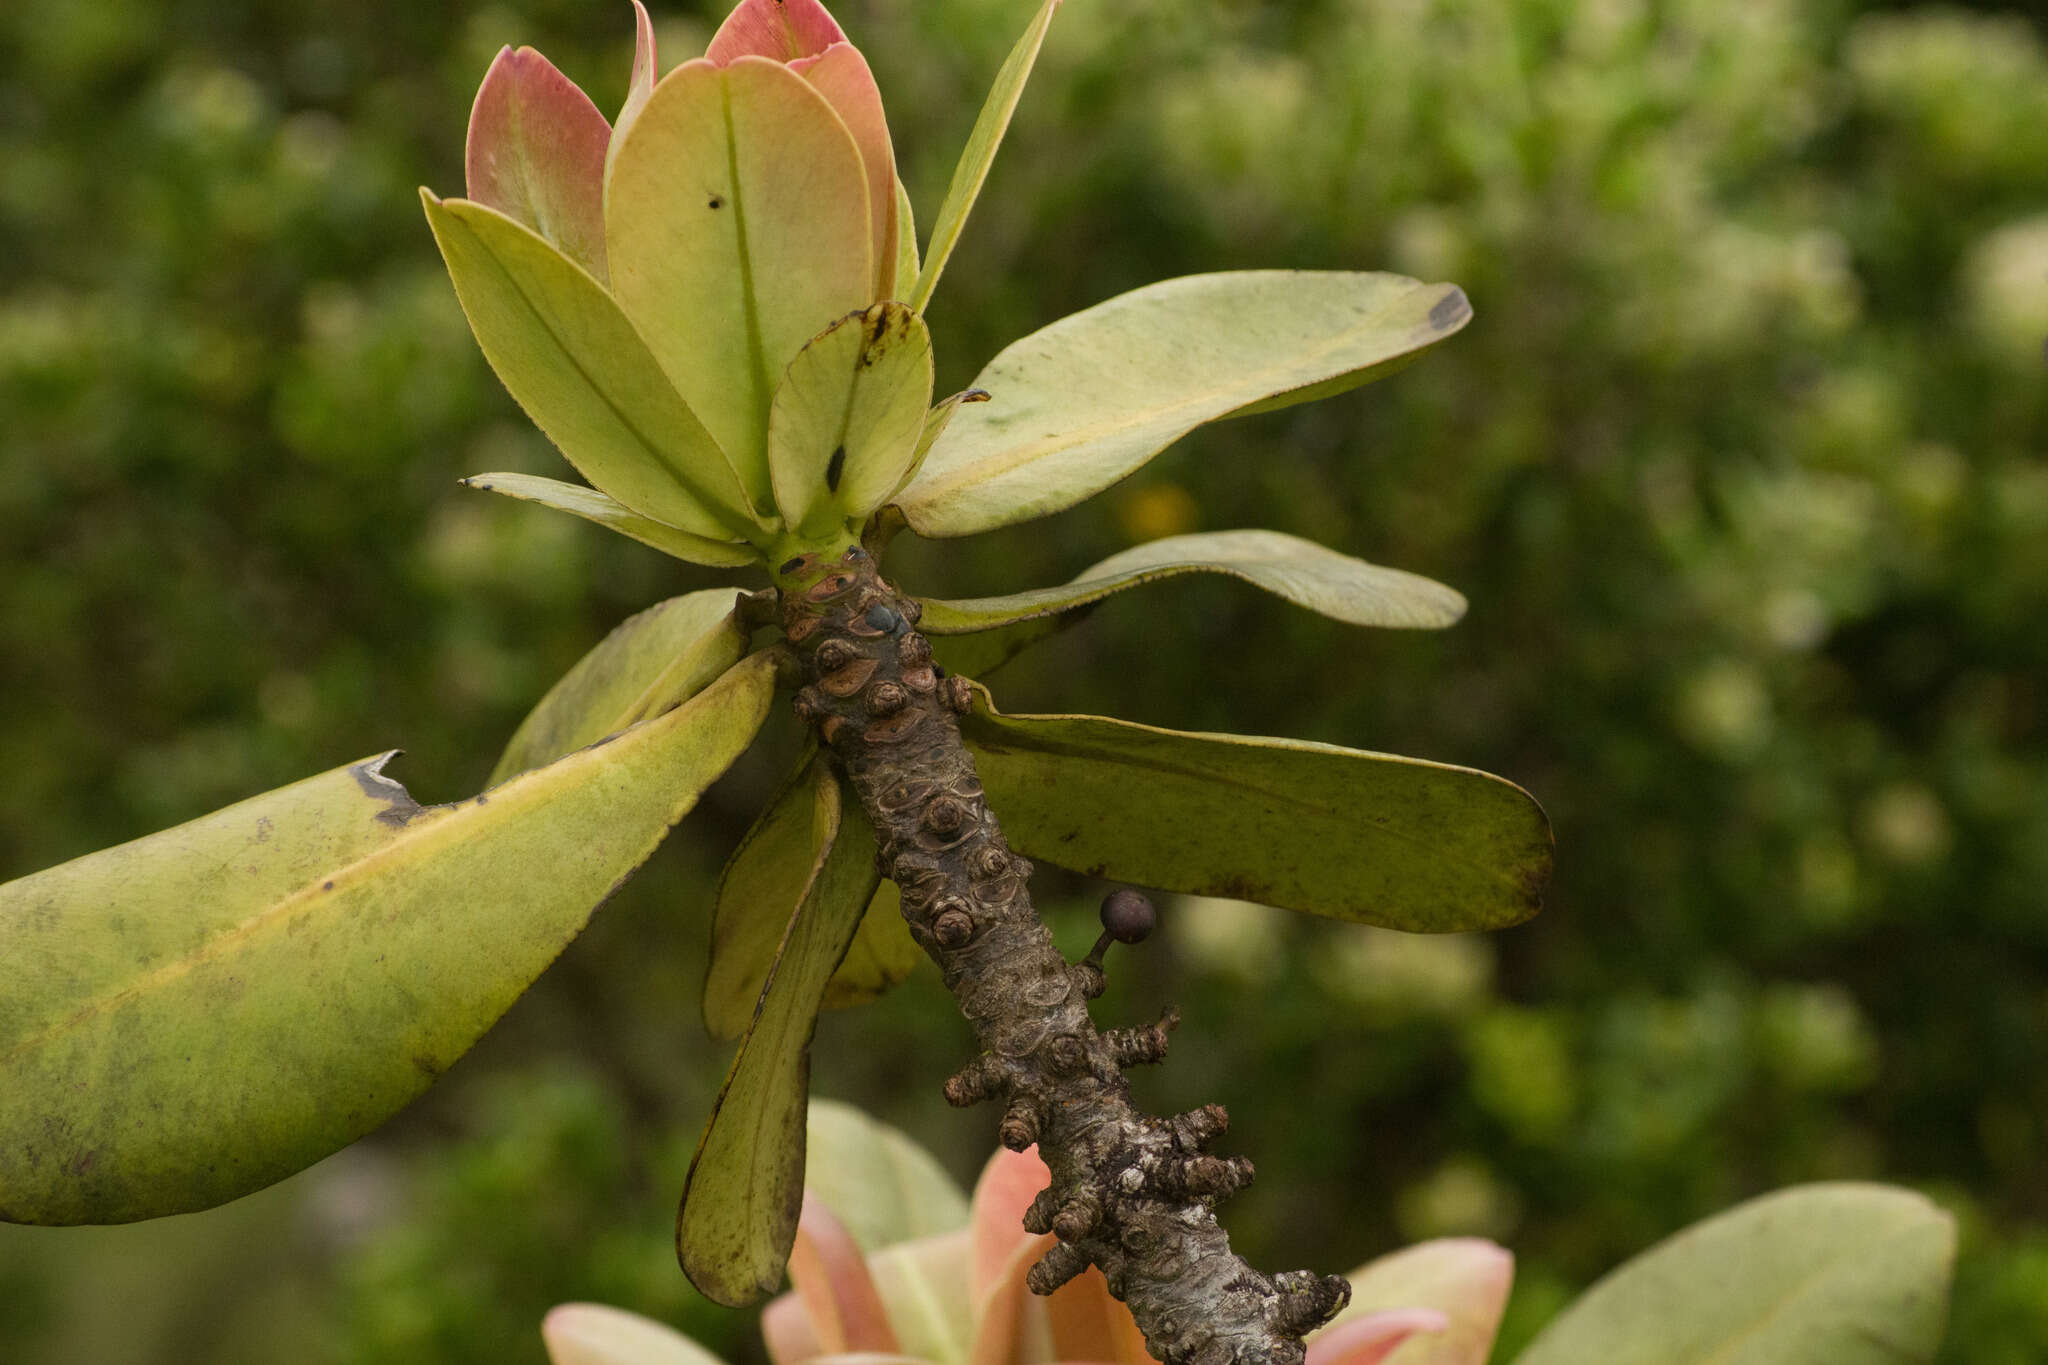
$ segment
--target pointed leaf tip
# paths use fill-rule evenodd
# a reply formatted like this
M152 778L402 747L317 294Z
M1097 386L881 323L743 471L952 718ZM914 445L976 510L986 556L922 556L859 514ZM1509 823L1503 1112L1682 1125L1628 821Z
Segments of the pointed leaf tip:
M846 34L818 0L741 0L719 27L706 51L706 59L721 66L750 54L786 63L821 53L834 44L846 42Z
M621 143L649 99L660 74L651 17L641 0L632 0L635 16L635 51L630 74L628 91L610 136L603 165L603 177L608 184L612 166Z
M601 281L608 277L603 220L603 173L612 129L584 92L534 48L505 48L499 52L480 87L471 114L465 153L467 198L496 209L530 228Z

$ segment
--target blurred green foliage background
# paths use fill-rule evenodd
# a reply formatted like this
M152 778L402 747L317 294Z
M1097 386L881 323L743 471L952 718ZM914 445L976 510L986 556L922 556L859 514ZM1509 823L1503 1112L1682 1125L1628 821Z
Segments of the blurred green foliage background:
M1166 725L1309 737L1484 766L1529 786L1555 817L1561 872L1540 920L1489 938L1408 939L1219 903L1169 903L1161 935L1123 956L1099 1015L1125 1021L1175 1000L1187 1018L1169 1065L1136 1081L1156 1110L1223 1100L1262 1176L1228 1220L1259 1264L1339 1269L1413 1237L1480 1231L1521 1257L1503 1358L1575 1289L1669 1230L1747 1195L1795 1180L1877 1177L1928 1189L1963 1219L1950 1365L2016 1365L2048 1358L2048 683L2048 34L2025 13L1827 0L1071 0L932 315L947 393L1009 339L1078 307L1173 273L1266 266L1391 269L1464 284L1478 311L1468 331L1399 377L1341 399L1205 431L1093 505L974 543L902 546L892 565L908 588L960 594L1051 584L1136 538L1267 525L1454 583L1474 600L1466 623L1436 638L1350 631L1219 581L1132 593L996 677L1005 709L1095 710ZM614 109L627 77L631 15L617 0L430 6L387 0L15 0L0 8L0 872L15 876L395 744L422 800L474 791L525 708L616 620L661 596L718 581L577 522L454 487L480 469L562 470L482 365L420 219L413 187L458 191L468 99L499 44L532 42ZM0 1354L14 1362L539 1362L538 1317L554 1301L594 1296L667 1317L742 1360L759 1357L750 1319L694 1298L669 1253L673 1198L725 1059L695 1020L711 880L778 773L771 757L739 768L485 1044L390 1130L277 1189L217 1212L128 1229L0 1229ZM1025 0L842 0L837 12L878 69L914 202L930 218L986 82L1028 14ZM921 974L885 1003L824 1022L816 1085L908 1128L968 1179L991 1143L993 1115L947 1112L937 1088L969 1043L935 979ZM1101 888L1048 871L1039 881L1062 942L1084 951ZM667 64L698 51L718 13L671 5L657 20Z

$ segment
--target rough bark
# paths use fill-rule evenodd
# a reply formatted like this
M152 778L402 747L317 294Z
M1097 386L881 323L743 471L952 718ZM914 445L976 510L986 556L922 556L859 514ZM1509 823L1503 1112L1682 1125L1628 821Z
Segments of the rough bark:
M882 580L871 557L857 547L836 561L807 556L782 566L782 623L803 667L795 708L836 755L878 833L880 870L897 883L910 932L938 965L983 1050L945 1084L946 1099L959 1107L986 1100L1003 1105L999 1139L1014 1150L1036 1143L1053 1179L1025 1216L1026 1229L1059 1239L1028 1277L1031 1289L1044 1295L1094 1263L1131 1310L1153 1354L1170 1365L1295 1364L1303 1359L1302 1335L1332 1317L1350 1298L1345 1280L1304 1271L1264 1275L1233 1254L1213 1208L1252 1178L1250 1162L1207 1152L1227 1123L1219 1105L1164 1119L1144 1115L1132 1105L1123 1068L1163 1057L1172 1015L1149 1027L1096 1031L1086 1004L1104 988L1098 964L1066 962L1037 916L1027 888L1031 865L1007 847L955 720L969 704L969 689L934 666L929 645L914 628L919 609Z

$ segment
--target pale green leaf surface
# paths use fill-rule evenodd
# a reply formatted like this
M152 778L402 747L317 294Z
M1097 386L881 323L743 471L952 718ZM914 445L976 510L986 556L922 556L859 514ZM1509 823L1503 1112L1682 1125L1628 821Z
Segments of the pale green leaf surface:
M869 1256L869 1269L903 1349L921 1359L944 1365L969 1365L974 1344L975 1296L971 1235L964 1226L952 1232L932 1235L886 1248Z
M1225 417L1303 401L1369 381L1461 328L1471 313L1459 289L1388 274L1256 271L1191 276L1146 286L1067 317L1006 347L975 380L993 399L958 414L932 449L918 475L895 500L914 531L929 538L967 535L1057 512L1111 486L1197 426Z
M1547 820L1533 798L1510 782L1475 770L1301 741L1176 732L1093 716L1002 716L977 687L973 710L960 723L988 796L1011 843L1029 856L1095 876L1173 891L1234 898L1418 933L1499 929L1535 915L1550 874L1552 842Z
M588 481L635 512L698 536L726 540L752 529L744 497L725 459L697 417L679 397L618 305L592 277L522 225L485 206L462 200L439 201L422 190L426 213L476 338L500 380L529 416Z
M885 1247L965 1228L968 1218L968 1199L937 1159L902 1132L852 1106L818 1098L809 1105L806 1187L830 1208L864 1252L871 1254Z
M1348 1275L1352 1288L1351 1302L1328 1327L1310 1336L1310 1342L1345 1323L1380 1312L1412 1308L1432 1309L1443 1313L1448 1323L1442 1331L1417 1334L1385 1358L1385 1365L1487 1365L1513 1280L1514 1259L1504 1248L1480 1238L1447 1238L1422 1242L1382 1256Z
M1174 536L1141 544L1102 561L1065 585L999 597L956 600L919 599L925 611L918 628L929 635L949 635L994 629L1083 606L1130 587L1188 573L1212 572L1236 577L1310 610L1354 625L1403 628L1440 628L1454 624L1465 611L1465 599L1449 587L1407 572L1366 563L1293 536L1266 530L1240 530Z
M914 310L924 312L990 171L1052 20L1063 0L1046 0L998 72L970 135L933 223L922 267L907 298Z
M898 229L894 287L886 297L897 298L910 292L917 279L920 267L920 255L913 206L906 189L899 177L895 186Z
M491 774L491 784L543 765L689 699L718 678L744 654L748 633L735 617L736 590L719 587L668 599L627 618L563 675L521 723Z
M552 1365L725 1365L718 1357L666 1325L624 1310L600 1304L570 1303L551 1309L542 1323L542 1334Z
M1843 1183L1796 1187L1755 1199L1679 1233L1613 1271L1562 1312L1518 1358L1517 1365L1900 1365L1931 1360L1941 1341L1955 1243L1954 1220L1919 1194L1887 1186Z
M617 148L606 190L607 235L614 292L676 388L730 457L757 508L768 514L773 504L765 446L767 414L776 384L804 344L831 322L870 303L874 279L867 188L859 152L845 124L816 89L781 63L745 55L722 67L697 59L665 75Z
M494 492L569 513L626 536L685 562L716 567L741 567L761 562L762 555L746 542L712 539L691 534L641 516L598 490L538 476L509 472L495 472L472 476L461 481L466 488Z
M896 488L891 491L891 497L913 482L933 446L943 434L957 408L962 404L988 401L990 396L984 391L970 388L949 396L933 406L925 416L922 428L911 463Z
M787 526L806 536L823 536L841 525L856 524L894 492L910 469L930 401L933 369L931 341L923 321L902 304L887 301L841 319L812 340L795 356L775 393L768 425L768 456L777 503Z
M464 803L423 809L381 771L388 755L335 770L176 828L0 886L0 1179L0 1219L38 1223L122 1222L210 1207L290 1175L379 1126L458 1059L575 937L593 911L644 859L750 740L773 698L774 664L765 654L743 663L687 706Z
M984 678L1028 648L1042 640L1077 625L1088 616L1092 608L1085 606L1069 612L1041 616L1011 625L959 635L929 635L934 661L948 672L972 679Z
M848 893L848 887L872 887L872 830L863 838L825 838L804 898L786 923L782 941L749 1029L734 1059L692 1163L678 1215L677 1244L682 1267L701 1292L727 1306L742 1306L778 1288L795 1236L801 1205L810 1044L823 991L858 928L868 895ZM836 782L817 786L819 817L829 830L866 822L857 803L841 806Z

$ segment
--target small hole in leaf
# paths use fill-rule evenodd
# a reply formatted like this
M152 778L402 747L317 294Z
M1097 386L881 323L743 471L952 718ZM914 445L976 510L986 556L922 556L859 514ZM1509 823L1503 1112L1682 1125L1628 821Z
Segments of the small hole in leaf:
M826 474L827 491L836 492L840 482L846 457L846 451L843 445L835 450L829 461Z
M723 198L719 196L714 195L709 198L708 203L709 208L715 210L722 208L724 204Z

